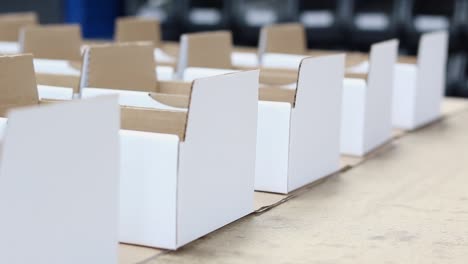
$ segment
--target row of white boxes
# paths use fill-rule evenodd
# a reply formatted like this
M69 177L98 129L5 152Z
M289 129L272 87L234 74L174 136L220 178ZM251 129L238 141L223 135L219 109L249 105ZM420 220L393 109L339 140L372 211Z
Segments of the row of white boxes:
M392 118L398 113L411 121L410 130L439 118L448 37L445 32L425 35L421 40L418 65L395 65L398 41L393 40L373 45L368 65L345 69L345 56L341 54L306 59L295 55L275 54L280 65L297 63L298 75L296 84L278 88L259 86L259 70L251 70L200 78L218 72L211 69L196 69L186 76L194 82L168 81L159 88L178 90L177 94L156 94L150 89L157 85L152 56L152 46L144 44L113 45L86 49L82 66L79 97L84 98L109 95L97 98L11 111L7 119L0 119L0 131L2 148L0 166L0 208L3 213L0 219L0 248L10 249L0 255L0 263L116 263L117 241L145 246L175 249L252 212L254 190L286 193L338 171L340 152L363 156L391 139ZM41 91L46 99L72 99L72 88L36 87L32 55L0 56L0 113L15 107L51 103L37 96ZM345 71L367 73L367 79L344 79ZM38 245L24 254L24 243Z

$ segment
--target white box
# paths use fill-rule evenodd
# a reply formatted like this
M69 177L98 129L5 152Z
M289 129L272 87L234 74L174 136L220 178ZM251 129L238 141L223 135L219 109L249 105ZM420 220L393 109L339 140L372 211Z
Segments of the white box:
M344 55L335 55L303 59L300 65L295 99L293 103L284 102L260 101L259 106L255 189L270 192L287 193L339 170L339 152L342 88L344 72Z
M372 45L370 55L370 62L369 73L366 80L362 79L357 79L345 78L344 83L341 132L341 153L349 155L362 156L380 146L391 139L392 131L392 95L394 76L394 68L397 56L398 40L391 40Z
M132 106L138 113L130 123L138 119L144 120L151 112L167 115L186 116L183 134L172 134L147 131L121 130L121 153L120 228L120 242L170 249L176 249L196 239L252 212L254 201L255 154L258 98L258 71L249 71L217 76L193 81L189 110L170 108L161 104L154 105L148 101L148 93L110 90L82 88L82 97L95 96L96 93L120 93L120 104L129 106L122 108L123 118Z
M50 264L75 263L117 263L118 233L119 143L118 139L119 119L118 105L115 97L103 97L85 101L64 103L10 111L1 146L0 177L0 246L3 250L0 256L0 263L18 264L29 263L46 263ZM0 122L0 128L6 124L3 118Z
M445 30L439 32L427 33L422 35L419 43L418 58L418 65L398 63L395 69L395 80L393 98L393 126L399 128L408 130L412 130L425 125L441 117L441 112L440 107L444 93L447 55L448 50L448 34Z

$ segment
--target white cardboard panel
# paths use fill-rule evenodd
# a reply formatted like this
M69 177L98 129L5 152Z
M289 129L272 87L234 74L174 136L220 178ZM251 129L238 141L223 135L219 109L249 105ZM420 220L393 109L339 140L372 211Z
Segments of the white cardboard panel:
M267 53L263 55L262 54L262 59L261 63L263 67L270 68L274 68L291 69L295 70L298 69L300 64L303 59L308 57L309 56L301 55L284 54L278 53Z
M80 76L80 70L75 68L70 65L69 61L63 60L41 59L35 59L33 60L35 71L36 73L51 74L63 75Z
M0 210L2 214L0 221L0 247L4 249L0 255L0 263L53 263L117 263L118 233L117 219L118 215L119 155L118 131L119 127L119 110L116 97L104 97L85 101L56 104L28 109L15 110L10 113L3 145L2 160L0 166ZM26 250L24 245L34 245Z
M429 33L425 34L421 37L418 55L418 65L419 69L417 78L415 110L415 126L420 126L439 118L441 114L441 102L443 97L445 84L446 64L448 48L448 34L445 30L441 32Z
M20 46L18 42L14 42L0 41L0 54L16 54L20 53Z
M231 57L231 61L233 66L238 67L240 67L255 68L259 66L257 54L250 52L232 52Z
M196 80L193 88L185 141L180 144L178 187L177 243L179 247L252 212L254 203L255 151L257 128L258 94L259 70L217 76Z
M5 118L0 117L0 146L3 139L4 133L6 127L7 121L7 119ZM1 158L1 151L0 153L0 160Z
M196 67L189 67L184 70L182 79L187 82L192 81L196 79L209 77L226 74L235 72L239 72L237 70L227 69L204 68Z
M392 103L392 125L397 128L410 129L414 128L415 122L415 106L417 81L418 67L417 65L399 63L395 67L394 89Z
M255 190L260 191L265 191L283 193L289 192L287 186L289 147L291 112L292 107L290 103L282 102L258 101L257 146L255 181Z
M178 155L179 138L175 135L142 132L138 131L120 130L121 157L120 213L120 242L163 248L176 249L176 207Z
M343 80L345 59L344 55L335 55L313 58L307 58L302 61L299 74L295 106L292 110L291 115L289 149L288 192L335 172L339 170L340 148L340 134Z
M345 79L343 96L341 148L342 154L362 156L379 146L383 144L391 138L392 128L392 102L394 75L395 64L397 56L398 40L391 40L372 45L370 56L369 73L367 80L367 84L364 86L362 81Z
M398 47L398 39L388 41L372 45L370 56L370 66L368 79L367 81L368 87L366 99L364 135L364 149L366 153L386 142L391 138L392 130L392 97L393 91L394 69L397 57Z
M367 94L367 85L365 80L357 79L345 78L343 82L343 91L341 123L340 149L342 154L355 155L360 156L364 155L364 132L365 102Z
M41 100L45 99L62 100L72 100L73 98L73 88L63 87L54 86L42 85L37 85L39 99Z
M157 63L172 63L176 62L176 58L168 54L161 49L159 48L155 48L154 52L154 56Z
M157 66L156 69L156 75L158 80L173 80L175 76L174 69L173 67L167 66Z

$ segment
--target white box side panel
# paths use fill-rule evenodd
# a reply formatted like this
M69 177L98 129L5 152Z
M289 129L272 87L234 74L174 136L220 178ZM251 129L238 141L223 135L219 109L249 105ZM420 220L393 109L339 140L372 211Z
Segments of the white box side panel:
M343 82L342 112L341 116L340 149L341 154L360 156L364 155L364 138L365 104L367 93L367 86L365 81L361 79L355 79L345 78Z
M0 256L0 263L49 263L53 264L72 263L117 263L118 229L119 144L118 140L119 118L119 108L115 96L82 101L56 104L35 108L12 111L9 116L3 147L0 175L0 245L3 250ZM30 247L25 252L25 245L35 245Z
M418 74L418 81L416 89L416 110L415 117L416 125L420 126L439 118L441 114L441 103L444 93L446 69L446 64L448 48L448 32L442 31L438 32L424 34L421 38L418 55L418 65L419 69Z
M124 130L120 130L121 158L120 217L120 242L170 249L176 249L176 203L178 154L179 140L176 135L172 135Z
M381 145L390 139L392 134L392 99L395 63L397 58L398 40L391 40L372 45L370 56L370 67L369 71L367 92L364 131L364 147L366 153Z
M282 102L259 101L258 108L257 141L256 150L257 148L255 176L255 190L282 193L287 193L288 175L289 142L290 132L291 104Z
M416 96L416 87L418 68L416 65L408 64L401 64L399 63L395 65L395 72L392 105L392 125L397 128L406 129L413 129L415 126L415 118Z

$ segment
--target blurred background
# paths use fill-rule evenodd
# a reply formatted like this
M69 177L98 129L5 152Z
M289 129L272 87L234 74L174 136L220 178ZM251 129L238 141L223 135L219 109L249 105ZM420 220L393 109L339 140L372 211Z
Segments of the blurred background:
M39 0L1 0L0 12L35 11L39 14L41 23L81 23L84 38L100 39L113 38L115 17L133 15L158 18L162 23L163 35L164 40L177 41L181 33L210 30L227 29L233 31L235 45L257 46L259 29L264 25L285 22L302 22L307 30L309 49L320 49L358 50L367 51L372 43L391 38L400 38L400 54L416 54L419 36L424 32L444 29L450 31L450 54L447 69L447 95L468 97L468 44L464 44L468 38L468 0Z

